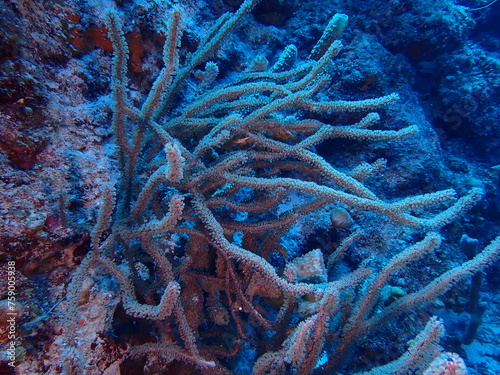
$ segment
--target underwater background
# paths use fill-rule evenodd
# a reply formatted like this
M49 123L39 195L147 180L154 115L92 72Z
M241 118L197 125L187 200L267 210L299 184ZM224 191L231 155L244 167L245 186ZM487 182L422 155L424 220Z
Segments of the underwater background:
M460 374L491 375L500 373L500 27L500 2L477 0L352 1L300 0L123 0L63 1L1 0L0 15L0 374Z

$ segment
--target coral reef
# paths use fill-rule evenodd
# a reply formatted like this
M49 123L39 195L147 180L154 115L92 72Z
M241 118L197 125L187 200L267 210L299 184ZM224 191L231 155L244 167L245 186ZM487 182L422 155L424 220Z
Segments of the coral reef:
M490 69L498 61L467 38L474 26L467 7L442 0L430 14L426 3L392 1L386 10L372 2L334 3L325 13L316 12L317 1L214 1L96 2L92 1L44 2L10 0L2 4L2 72L0 144L2 233L0 239L2 317L1 342L7 346L0 368L5 374L144 374L177 372L193 374L401 374L466 373L467 346L482 337L482 327L489 323L494 306L483 308L472 338L461 342L451 312L478 315L459 306L469 295L463 282L478 272L482 280L472 288L487 287L495 281L485 270L500 258L500 238L495 223L495 174L480 169L472 149L485 140L484 131L496 140L495 128L469 117L472 112L485 114L489 107L481 105L464 115L463 127L441 127L425 104L428 99L449 107L457 98L456 87L479 96L493 109L497 86L482 91L481 80L495 81L488 75L461 75L439 81L438 98L417 96L428 88L412 79L430 76L423 66L449 71L450 56L463 67L479 58ZM466 231L485 249L474 254L461 253L459 242ZM466 155L457 153L463 134L474 134ZM490 374L474 360L468 372ZM481 161L498 164L494 152ZM482 307L477 289L473 304Z

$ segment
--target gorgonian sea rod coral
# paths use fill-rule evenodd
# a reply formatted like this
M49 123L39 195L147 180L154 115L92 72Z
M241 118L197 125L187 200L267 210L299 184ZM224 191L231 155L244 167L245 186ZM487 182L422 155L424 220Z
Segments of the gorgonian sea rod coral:
M382 160L354 167L350 172L340 171L315 152L315 146L327 139L393 141L416 134L416 126L395 130L370 130L380 117L373 111L398 99L397 93L360 101L325 101L317 98L329 79L329 68L342 43L324 35L309 59L295 66L287 63L287 55L265 71L243 71L229 82L217 83L218 65L207 60L258 1L246 0L234 14L224 14L216 21L198 47L181 65L179 57L183 10L175 6L168 16L169 24L163 51L164 66L140 108L133 106L127 96L127 62L129 51L123 35L123 15L114 10L107 10L107 26L114 50L112 79L113 101L112 127L119 150L120 176L119 187L106 187L99 216L91 236L92 248L74 274L64 306L65 370L69 373L117 373L132 365L144 368L144 373L158 373L179 365L204 374L237 374L251 362L254 374L302 374L341 371L352 345L392 317L417 308L449 289L454 283L483 268L500 256L499 238L474 259L447 272L420 289L384 307L381 294L391 275L440 246L439 229L457 218L482 197L480 188L457 200L452 189L386 203L362 182L384 165ZM402 251L380 267L363 266L341 275L328 275L327 269L332 269L363 231L362 227L347 236L325 265L322 251L304 248L302 257L289 262L285 240L294 225L309 214L330 203L361 212L369 212L414 230L420 241ZM372 369L367 373L421 373L438 354L437 345L442 333L441 323L433 317L404 356L380 369ZM78 319L99 306L110 309L99 333L78 329ZM81 288L92 284L88 278L100 280L101 288L116 293L116 303L98 303L82 297ZM205 62L205 70L195 73L200 79L195 98L189 102L177 99L187 78ZM363 114L360 121L351 125L333 125L317 120L341 111ZM141 333L128 332L117 339L102 334L119 320L133 320ZM277 209L286 201L287 210Z

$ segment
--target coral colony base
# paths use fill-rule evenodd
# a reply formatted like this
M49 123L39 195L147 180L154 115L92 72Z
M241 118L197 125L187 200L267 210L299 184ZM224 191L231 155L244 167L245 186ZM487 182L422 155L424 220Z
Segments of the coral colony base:
M387 147L419 134L417 125L385 130L380 114L399 99L397 92L362 100L332 100L328 96L331 66L343 46L339 40L348 20L345 14L334 15L308 56L299 59L295 45L288 45L272 65L259 55L248 69L220 78L218 64L210 60L257 4L258 0L245 0L234 13L224 13L216 20L193 52L182 51L185 12L181 4L169 6L163 51L163 66L140 106L135 105L129 90L129 46L124 36L126 16L114 6L104 10L105 25L112 44L112 131L119 178L101 186L100 206L89 238L90 248L70 278L64 300L56 308L59 325L47 355L60 361L45 360L46 374L282 374L456 374L467 374L466 365L459 355L445 351L438 345L445 332L442 320L432 317L416 332L405 348L387 364L362 364L350 361L364 347L369 347L369 335L398 329L398 319L429 305L455 285L487 267L500 257L500 236L471 259L420 282L419 273L405 271L425 258L433 257L443 241L440 231L466 214L484 196L483 187L474 187L460 198L451 188L392 200L370 187L369 179L382 174L387 161L380 159L336 167L316 151L324 141L337 141L365 147ZM357 264L345 261L346 256L380 223L389 222L406 235L399 242L379 240L387 252L377 260L371 258ZM338 229L339 242L329 248L307 248L307 237L326 228L325 222ZM396 277L408 278L406 291L391 285ZM351 121L349 125L331 123L340 116Z

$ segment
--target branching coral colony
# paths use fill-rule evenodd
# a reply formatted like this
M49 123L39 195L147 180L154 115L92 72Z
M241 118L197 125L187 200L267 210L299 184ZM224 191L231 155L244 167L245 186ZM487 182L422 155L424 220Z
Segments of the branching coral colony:
M105 368L117 370L122 363L142 363L143 367L183 364L204 374L230 374L241 362L252 362L254 374L304 374L341 371L352 345L392 317L417 308L448 290L454 284L495 261L500 255L500 237L474 259L443 274L424 287L384 307L380 293L390 278L409 263L440 247L439 229L466 211L482 197L478 188L456 201L454 191L446 190L387 203L362 183L382 163L364 164L347 173L339 171L314 152L314 146L331 138L388 141L411 136L418 130L413 125L397 131L369 129L380 117L372 111L398 99L397 93L362 101L320 101L315 98L328 80L329 65L342 46L326 34L320 41L310 59L295 67L287 67L287 54L295 49L289 46L275 65L265 71L243 72L230 84L215 84L218 67L214 62L206 62L195 101L172 104L187 77L206 61L258 0L246 0L235 14L224 14L211 28L197 50L180 66L178 52L181 34L182 10L173 7L163 52L164 66L141 108L134 108L127 98L127 68L128 50L122 31L122 16L112 9L107 12L107 25L114 48L112 83L114 105L112 124L120 152L121 178L118 189L108 187L92 235L92 251L83 259L68 288L68 298L64 305L65 371L69 373L102 373ZM376 269L366 265L341 276L327 276L322 251L305 252L302 258L288 263L282 239L299 219L330 202L351 210L372 213L423 233L422 239ZM102 353L90 352L77 322L86 303L80 292L90 276L108 275L108 291L118 287L122 314L136 319L144 330L141 340L133 340ZM402 358L364 374L421 374L439 354L438 343L443 331L439 319L432 318ZM360 122L347 126L333 126L312 118L344 111L365 113ZM362 233L362 228L348 236L328 260L331 267ZM280 215L276 207L293 194L300 194L304 199ZM235 213L245 213L236 220Z

